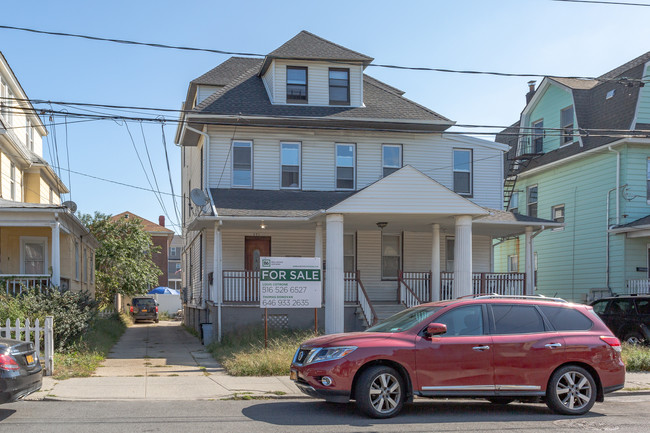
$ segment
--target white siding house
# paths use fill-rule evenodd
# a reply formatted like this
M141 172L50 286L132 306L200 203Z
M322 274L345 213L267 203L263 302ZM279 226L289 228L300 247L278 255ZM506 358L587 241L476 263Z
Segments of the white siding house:
M183 177L185 249L182 267L187 324L215 323L219 332L260 322L258 278L259 256L292 257L322 257L325 273L324 314L319 314L327 333L358 328L415 303L496 290L525 293L523 274L493 275L491 249L493 237L533 232L546 222L536 219L519 220L516 215L497 211L503 204L503 156L509 146L470 137L444 133L454 122L403 97L403 93L362 73L372 59L303 31L262 60L232 58L190 83L184 114L176 140L184 148ZM273 310L289 327L307 326L314 313L279 309ZM204 190L211 203L205 206L192 202L189 193L196 188ZM213 85L214 93L201 99L194 107L195 95Z

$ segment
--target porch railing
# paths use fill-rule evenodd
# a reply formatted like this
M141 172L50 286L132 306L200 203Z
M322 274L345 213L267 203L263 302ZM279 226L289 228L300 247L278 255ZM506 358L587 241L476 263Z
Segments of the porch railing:
M423 301L404 279L404 272L399 272L398 276L399 292L399 296L400 302L408 308L421 304ZM417 279L413 279L410 281L422 281Z
M259 283L260 275L259 271L249 270L223 270L223 303L260 303L259 290Z
M431 302L431 284L432 272L399 272L399 280L402 280L410 289L421 302Z
M358 283L360 280L358 271L354 272L344 272L344 301L347 303L357 303L359 300L358 287ZM323 273L325 280L325 273ZM322 286L325 286L324 282Z
M365 289L357 271L356 276L357 274L358 299L358 303L363 315L367 325L370 326L374 325L377 322L378 318L375 310Z
M650 279L633 279L631 280L627 280L626 285L625 294L650 294Z
M525 273L484 273L472 273L472 294L491 293L495 293L501 295L525 295ZM453 282L454 272L441 272L441 294L440 299L452 299L453 295Z
M32 274L22 274L18 275L12 274L0 274L0 287L3 287L6 293L10 295L16 295L22 293L23 291L35 288L40 288L49 287L51 283L50 275Z

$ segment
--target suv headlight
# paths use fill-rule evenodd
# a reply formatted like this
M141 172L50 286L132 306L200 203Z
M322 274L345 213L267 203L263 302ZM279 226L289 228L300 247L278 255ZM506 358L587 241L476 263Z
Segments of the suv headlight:
M348 355L358 348L355 346L345 346L341 347L321 348L312 349L308 355L306 360L304 364L310 364L334 360L342 358Z

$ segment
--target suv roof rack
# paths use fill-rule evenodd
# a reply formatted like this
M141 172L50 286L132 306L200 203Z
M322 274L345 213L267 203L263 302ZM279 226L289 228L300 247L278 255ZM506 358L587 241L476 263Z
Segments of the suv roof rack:
M565 299L554 297L547 297L543 295L502 295L495 293L490 294L481 294L477 295L474 299L521 299L540 300L556 302L563 303L569 303Z

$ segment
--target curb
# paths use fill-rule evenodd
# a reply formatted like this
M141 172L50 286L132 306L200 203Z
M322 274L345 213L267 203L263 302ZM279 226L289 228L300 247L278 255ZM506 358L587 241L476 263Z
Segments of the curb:
M176 398L162 399L136 398L82 398L68 397L46 396L41 399L30 401L53 401L72 402L76 401L81 402L98 402L103 401L107 402L122 401L134 402L135 401L220 401L255 400L284 400L307 399L311 399L311 397L304 395L266 395L262 394L258 395L254 395L246 394L243 396L238 393L236 394L202 398L194 398L180 399ZM246 396L250 396L250 398L241 398Z

